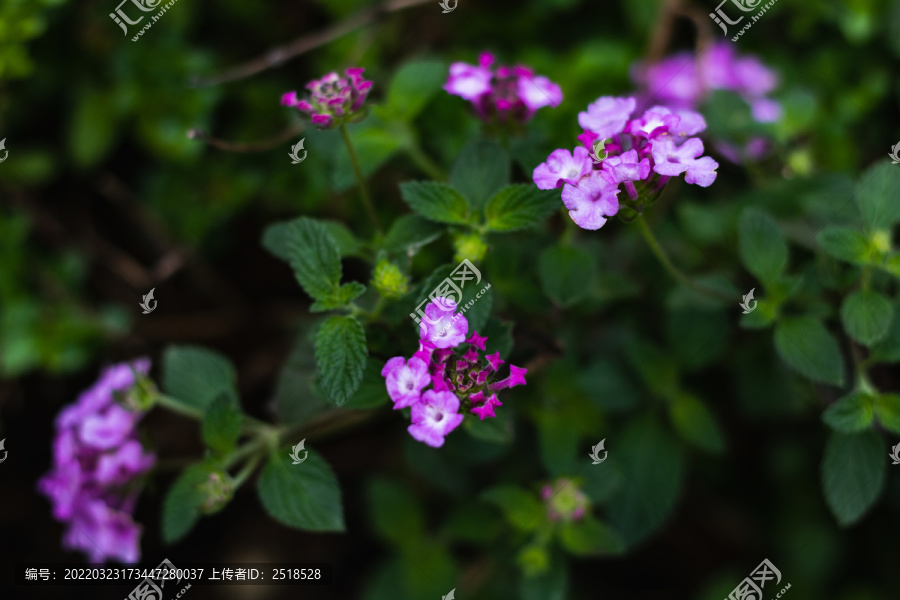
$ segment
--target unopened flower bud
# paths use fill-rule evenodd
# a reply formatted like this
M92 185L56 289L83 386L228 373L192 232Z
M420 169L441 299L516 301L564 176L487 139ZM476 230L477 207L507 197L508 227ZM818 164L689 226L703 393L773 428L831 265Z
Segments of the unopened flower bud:
M476 262L482 260L487 250L487 246L481 236L476 233L468 233L455 236L454 243L456 254L454 260L460 262L466 259Z
M380 259L376 264L373 275L372 284L382 297L394 299L399 298L405 295L408 290L408 279L397 266L386 259Z
M220 510L229 502L233 495L235 487L234 481L226 471L215 471L210 473L206 479L198 485L198 489L204 497L203 503L199 507L200 512L204 514L211 514Z

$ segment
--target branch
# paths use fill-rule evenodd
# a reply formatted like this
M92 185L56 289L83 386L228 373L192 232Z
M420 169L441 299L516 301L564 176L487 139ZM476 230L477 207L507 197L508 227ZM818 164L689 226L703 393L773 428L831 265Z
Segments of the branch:
M206 87L243 79L282 64L289 60L374 22L381 16L407 8L432 2L434 0L389 0L382 5L362 10L356 14L322 31L301 37L283 46L275 48L263 56L235 66L205 80L195 75L191 80L191 87Z
M188 139L198 139L203 141L214 147L225 151L247 153L267 151L280 145L288 141L305 129L302 123L297 122L293 124L288 128L275 136L259 142L247 143L238 143L230 142L216 138L199 129L192 129L187 132Z

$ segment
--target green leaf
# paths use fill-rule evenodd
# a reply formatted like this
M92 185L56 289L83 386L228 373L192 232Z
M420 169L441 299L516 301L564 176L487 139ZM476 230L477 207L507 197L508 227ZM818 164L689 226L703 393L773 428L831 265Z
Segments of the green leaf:
M746 268L761 281L766 284L776 278L786 265L788 256L788 247L776 221L764 212L754 208L748 208L743 211L739 223L739 247L741 260Z
M552 561L549 569L545 572L530 576L523 574L519 581L519 599L524 600L566 600L567 582L566 562L558 559Z
M857 231L844 227L830 226L825 228L817 234L816 241L824 251L835 258L850 263L863 265L870 263L870 244L866 237Z
M711 453L718 454L724 450L724 439L721 431L709 409L697 398L687 393L681 393L668 405L669 413L675 429L683 439L696 446Z
M163 539L168 545L180 540L193 528L200 516L199 508L205 499L204 494L197 487L204 482L212 471L209 467L203 464L196 464L185 469L173 484L166 495L163 505L162 528Z
M875 399L874 406L875 415L883 427L889 431L896 434L900 434L900 395L896 394L881 394Z
M890 328L882 341L872 348L871 358L875 361L882 362L900 362L900 318L894 317ZM896 313L900 310L900 306L896 306L892 312Z
M440 89L446 78L447 66L443 61L437 60L426 59L410 61L400 67L392 79L388 89L386 108L392 116L410 122L418 115L428 102Z
M237 396L235 385L237 376L234 367L230 360L218 353L204 348L193 346L169 346L163 354L163 386L167 393L188 407L204 411L213 400L223 392L230 392Z
M316 368L313 341L309 338L308 331L303 330L297 337L294 348L283 365L277 381L274 402L279 419L288 423L302 423L334 407L320 397L315 386L315 374Z
M407 129L380 118L376 110L363 121L345 125L359 160L360 168L365 178L369 178L393 157L405 145L409 143ZM336 192L340 192L354 187L357 183L352 163L345 143L339 143L335 148L332 183ZM311 153L314 146L307 145Z
M518 184L505 187L490 198L485 209L486 224L490 231L503 232L527 228L536 225L561 207L559 196L556 190L541 190L530 184Z
M596 283L597 261L593 254L576 247L556 245L547 248L540 253L538 261L538 273L543 291L556 303L565 307L575 304L589 293Z
M855 199L864 221L870 230L888 229L900 220L900 205L897 201L897 195L900 188L900 169L885 159L875 164L862 174L857 185Z
M522 531L533 531L546 517L546 509L535 495L515 485L507 484L490 488L481 494L482 499L500 508L508 522L516 528Z
M205 444L215 451L221 454L228 454L233 448L240 435L242 427L242 416L240 408L234 397L226 393L222 393L207 407L202 423L202 436Z
M314 450L306 448L308 458L298 465L293 465L289 457L290 448L283 448L270 457L257 481L257 493L267 513L277 521L287 526L310 531L345 531L341 494L336 477L327 462Z
M325 300L337 293L342 273L339 248L337 243L322 223L306 217L301 217L286 223L280 223L268 228L264 234L263 245L275 255L288 260L301 287L315 300Z
M390 402L385 386L385 380L380 373L383 366L378 364L374 361L367 361L362 381L358 389L346 403L343 408L354 410L363 410L378 407Z
M841 316L843 325L848 334L856 341L867 346L871 346L885 337L889 331L893 316L893 308L889 300L878 292L870 290L858 290L846 297L841 309Z
M484 208L486 202L501 188L509 183L511 178L511 165L509 157L504 149L497 142L482 140L472 140L462 149L450 175L450 184L464 196L475 211L479 211Z
M826 502L840 525L847 526L859 520L872 506L881 492L884 485L887 451L882 439L873 430L854 434L832 433L826 445L821 468L823 490Z
M384 478L374 478L369 484L367 497L373 526L382 537L399 546L403 546L412 542L421 537L424 529L424 516L413 493L406 487Z
M573 428L572 424L565 414L552 411L539 412L536 419L538 430L540 456L545 467L552 475L556 476L575 471L579 466L576 460L578 438L573 433Z
M592 505L604 504L615 494L620 490L623 483L623 477L617 461L613 457L609 457L599 465L591 465L583 470L581 477L583 481L581 489L590 500Z
M812 317L797 317L783 320L776 325L774 338L776 350L783 360L793 369L811 380L840 387L845 382L844 365L840 350L836 341L819 320Z
M822 414L822 420L835 431L846 433L853 433L870 427L874 417L874 406L875 396L862 392L853 392L830 405Z
M344 404L356 391L362 379L366 364L368 354L364 329L356 318L349 316L334 316L324 321L316 336L316 360L321 378L322 385L332 401L339 406Z
M612 526L629 546L645 538L662 525L674 508L681 489L684 467L684 459L681 447L666 430L652 420L643 419L631 425L615 443L615 455L622 465L623 485L620 491L608 501L608 515Z
M565 522L560 531L560 540L564 548L569 552L578 556L586 556L600 554L621 554L626 547L618 534L605 524L591 517L588 517L579 522Z
M343 285L330 296L318 300L310 306L310 312L320 312L342 308L346 306L366 291L366 286L358 282L350 282Z
M329 220L321 220L320 222L338 245L339 251L342 257L350 256L359 253L363 245L345 225L337 221ZM289 258L284 259L289 261Z
M596 362L581 370L578 376L578 384L593 404L602 410L613 412L620 412L627 411L635 407L638 403L639 393L635 386L623 374L624 369L607 362Z
M469 206L466 199L457 191L444 183L411 181L400 184L402 198L414 211L429 220L441 223L454 224L463 224L468 222L469 214Z
M445 228L439 225L413 214L408 214L398 218L392 225L385 237L392 250L404 254L415 253L424 246L438 239L444 232Z
M112 95L94 90L87 90L74 97L78 99L69 130L68 141L69 150L75 164L82 168L94 166L102 161L108 153L116 137L118 116Z
M512 423L509 417L509 413L499 413L496 418L490 418L483 421L473 417L465 419L463 426L466 431L475 438L486 441L499 444L507 444L511 442L513 437Z

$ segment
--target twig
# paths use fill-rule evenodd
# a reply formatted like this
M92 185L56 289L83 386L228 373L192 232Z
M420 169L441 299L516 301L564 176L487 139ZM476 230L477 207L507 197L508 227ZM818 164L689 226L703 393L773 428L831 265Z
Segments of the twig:
M249 143L240 143L230 142L214 137L199 129L190 129L187 133L188 139L198 139L218 149L231 152L248 153L268 151L288 141L305 129L305 125L297 121L288 128L275 136L262 141Z
M205 80L199 77L192 77L190 85L194 87L205 87L234 81L248 77L282 64L293 58L343 36L357 29L370 24L383 15L407 8L432 2L432 0L390 0L380 6L364 9L352 16L322 31L301 37L283 46L275 48L263 56L235 66Z

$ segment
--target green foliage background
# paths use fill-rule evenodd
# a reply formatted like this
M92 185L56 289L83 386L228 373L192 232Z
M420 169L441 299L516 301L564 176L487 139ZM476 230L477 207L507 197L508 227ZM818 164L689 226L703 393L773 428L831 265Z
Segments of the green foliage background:
M204 506L196 483L213 472L235 477L234 503L266 515L292 534L271 560L292 561L289 548L336 536L306 558L343 565L348 596L367 600L437 598L456 586L458 598L547 599L604 597L722 599L765 557L779 566L792 599L890 600L899 588L900 485L887 453L900 439L900 313L898 241L900 170L885 155L900 139L900 0L777 4L735 46L778 70L784 117L771 127L755 124L741 98L717 92L702 106L710 138L738 142L762 133L774 142L765 161L738 167L721 158L717 182L707 190L676 182L645 217L674 262L698 282L735 298L730 304L709 299L669 278L642 240L637 225L612 220L597 233L576 229L562 210L557 194L537 191L529 173L552 149L575 145L578 112L597 97L631 92L630 71L654 39L660 3L550 1L466 3L444 16L435 2L392 13L272 69L221 85L203 85L214 74L356 14L366 2L178 2L135 43L108 18L114 3L11 0L0 6L0 133L10 154L0 169L0 372L11 397L38 397L49 418L109 360L149 353L170 409L196 419L195 446L166 445L167 419L151 422L148 435L166 458L187 457L192 465L144 492L145 555L150 561L171 542L210 561L233 559L201 541L203 520L237 531L252 521L245 509ZM491 290L466 316L510 362L530 365L529 384L506 393L501 419L466 423L437 451L408 439L403 415L391 412L379 372L388 357L414 352L416 335L407 315L459 259L473 256ZM496 138L483 130L465 102L440 90L451 61L475 62L480 51L493 50L504 64L525 63L560 84L566 99L558 109L541 109L520 137ZM327 72L358 64L375 83L366 120L349 126L386 236L378 236L360 203L349 157L337 131L315 132L277 102L281 94ZM558 477L572 478L591 502L590 517L576 525L548 521L539 489ZM186 134L192 128L237 144L273 139L293 126L296 135L261 152L226 152ZM667 52L693 46L691 21L675 20ZM305 436L310 442L304 469L288 469L287 447ZM155 285L159 309L147 317L138 313L138 299ZM235 452L249 444L261 459L237 474ZM56 532L29 542L36 557L56 550ZM373 272L390 262L399 272L391 285L373 281ZM610 459L594 467L586 455L604 437ZM308 158L294 166L284 154L303 136ZM297 439L269 438L253 421L271 422ZM3 429L26 428L24 408L3 416ZM753 287L758 309L742 316L737 302ZM61 384L69 396L45 393L47 380ZM714 6L693 2L702 19Z

